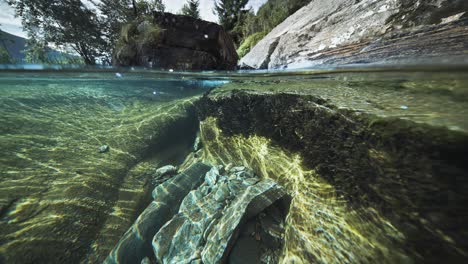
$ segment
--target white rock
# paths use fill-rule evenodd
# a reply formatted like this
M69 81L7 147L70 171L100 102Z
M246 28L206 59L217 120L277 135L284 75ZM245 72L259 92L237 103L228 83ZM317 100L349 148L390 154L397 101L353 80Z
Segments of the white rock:
M158 176L163 176L169 174L173 174L177 173L177 167L176 167L172 165L168 165L161 167L155 171Z
M208 186L212 187L216 184L219 174L218 168L216 167L212 167L210 171L206 173L205 177L205 181Z

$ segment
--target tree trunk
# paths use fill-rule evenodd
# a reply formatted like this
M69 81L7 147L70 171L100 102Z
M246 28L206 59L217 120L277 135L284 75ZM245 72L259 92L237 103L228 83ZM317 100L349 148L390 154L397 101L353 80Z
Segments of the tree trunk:
M132 0L132 2L134 13L135 18L139 17L138 16L138 12L136 2L135 0Z
M75 49L82 58L83 59L85 64L88 65L96 65L95 59L91 56L90 56L88 51L85 45L81 43L78 43L76 48Z

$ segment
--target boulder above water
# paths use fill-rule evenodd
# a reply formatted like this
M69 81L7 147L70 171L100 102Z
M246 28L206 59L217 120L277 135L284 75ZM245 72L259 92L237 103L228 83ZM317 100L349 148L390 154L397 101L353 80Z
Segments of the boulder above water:
M315 0L295 13L275 28L248 53L239 63L242 68L266 69L301 68L319 65L337 65L363 63L414 63L437 59L447 59L448 56L459 59L466 58L466 47L462 43L468 43L468 0L429 0L425 1L413 0Z
M236 68L238 57L232 39L224 30L220 25L186 16L167 13L161 14L158 13L152 21L135 21L125 26L122 31L122 35L113 54L114 65L119 66L142 66L152 68L183 70L232 70Z

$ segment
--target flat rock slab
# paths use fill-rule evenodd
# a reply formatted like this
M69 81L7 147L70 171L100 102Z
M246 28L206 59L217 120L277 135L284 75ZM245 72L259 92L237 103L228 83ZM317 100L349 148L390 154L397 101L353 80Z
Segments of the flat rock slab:
M427 56L426 61L436 58L445 60L447 56L456 57L462 55L466 58L466 44L468 40L468 31L466 19L468 14L468 2L463 0L430 0L426 1L408 0L364 0L360 1L348 0L317 0L302 8L275 28L245 56L240 60L240 66L260 69L303 68L318 65L361 63L401 63Z

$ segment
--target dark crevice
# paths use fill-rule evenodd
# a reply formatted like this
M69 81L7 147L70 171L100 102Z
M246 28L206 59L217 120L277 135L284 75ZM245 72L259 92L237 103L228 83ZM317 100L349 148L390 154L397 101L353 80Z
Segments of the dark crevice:
M4 206L0 209L0 221L4 221L4 219L10 210L20 199L21 198L14 198L11 200Z

